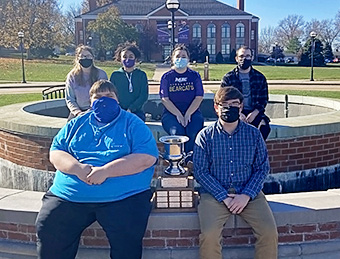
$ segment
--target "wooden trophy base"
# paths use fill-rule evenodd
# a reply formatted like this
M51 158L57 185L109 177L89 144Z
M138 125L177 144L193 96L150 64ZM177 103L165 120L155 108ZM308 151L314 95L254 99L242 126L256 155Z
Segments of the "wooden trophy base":
M192 176L188 176L188 173L178 176L170 176L163 173L158 179L156 189L154 195L154 211L163 212L191 212L197 210L197 193L194 192L194 181Z

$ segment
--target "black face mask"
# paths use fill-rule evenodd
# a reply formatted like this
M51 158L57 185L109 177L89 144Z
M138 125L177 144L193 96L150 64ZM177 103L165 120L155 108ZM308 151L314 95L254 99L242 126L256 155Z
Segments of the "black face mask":
M251 65L252 63L251 59L244 59L238 62L238 64L239 68L243 70L244 70L248 69Z
M93 59L80 59L79 62L80 63L82 67L87 68L89 68L93 63Z
M223 121L228 123L232 123L238 120L239 118L239 107L230 107L228 108L222 108L221 112L221 116L220 116Z

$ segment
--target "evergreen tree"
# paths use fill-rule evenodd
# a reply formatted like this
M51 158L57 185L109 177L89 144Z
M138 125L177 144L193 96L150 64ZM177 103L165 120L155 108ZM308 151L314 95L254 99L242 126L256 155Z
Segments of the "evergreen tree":
M114 6L109 8L106 12L99 14L97 20L89 22L88 27L89 30L94 33L99 37L99 47L106 50L110 50L114 51L120 43L129 42L138 42L139 38L138 32L135 27L124 22L121 18L117 8Z
M298 53L301 48L302 47L300 42L298 38L299 37L295 37L293 38L287 43L287 47L286 50L288 53L292 53L294 54Z
M315 66L322 66L324 65L323 46L322 42L318 39L316 37L314 44L314 52L313 57L314 55L313 64ZM311 62L312 44L312 40L309 38L304 45L301 57L301 62L300 60L299 65L304 66L311 66Z
M328 43L326 43L324 48L323 50L323 54L325 59L333 60L334 56L333 54L331 45Z
M190 59L191 61L195 61L199 63L201 63L205 61L204 59L204 55L205 49L203 49L202 44L198 42L193 42L188 45L188 50L190 54Z
M147 26L145 27L144 27L142 31L138 32L139 36L139 47L143 54L144 54L144 58L146 61L150 61L151 57L151 53L156 50L157 50L158 47L157 42L157 37L153 32L151 27Z
M220 52L218 52L216 56L216 62L217 64L221 64L224 63L224 59L222 53Z
M236 58L236 51L237 50L233 49L230 54L229 61L229 62L234 63L236 63L235 56Z

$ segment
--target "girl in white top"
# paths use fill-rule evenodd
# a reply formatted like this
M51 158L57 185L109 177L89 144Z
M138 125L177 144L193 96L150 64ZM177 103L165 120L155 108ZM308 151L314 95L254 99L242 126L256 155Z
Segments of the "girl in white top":
M77 47L75 57L74 66L67 76L66 83L66 96L65 96L67 107L69 108L70 112L68 119L69 120L77 116L82 114L90 108L90 98L89 91L93 83L101 79L108 79L106 72L99 68L94 65L94 54L92 49L88 46L81 45Z

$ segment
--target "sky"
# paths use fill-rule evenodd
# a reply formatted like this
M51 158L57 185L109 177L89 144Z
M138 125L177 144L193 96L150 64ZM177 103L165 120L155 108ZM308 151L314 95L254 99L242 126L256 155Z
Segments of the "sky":
M334 18L340 8L340 0L283 0L285 1L277 0L245 0L245 11L254 15L260 18L260 29L265 27L272 26L276 27L279 21L283 19L289 15L298 14L303 16L306 22L310 21L314 18L320 20ZM59 0L60 4L62 4L64 9L73 4L80 4L83 0ZM237 3L237 0L218 0L231 6L236 7Z

